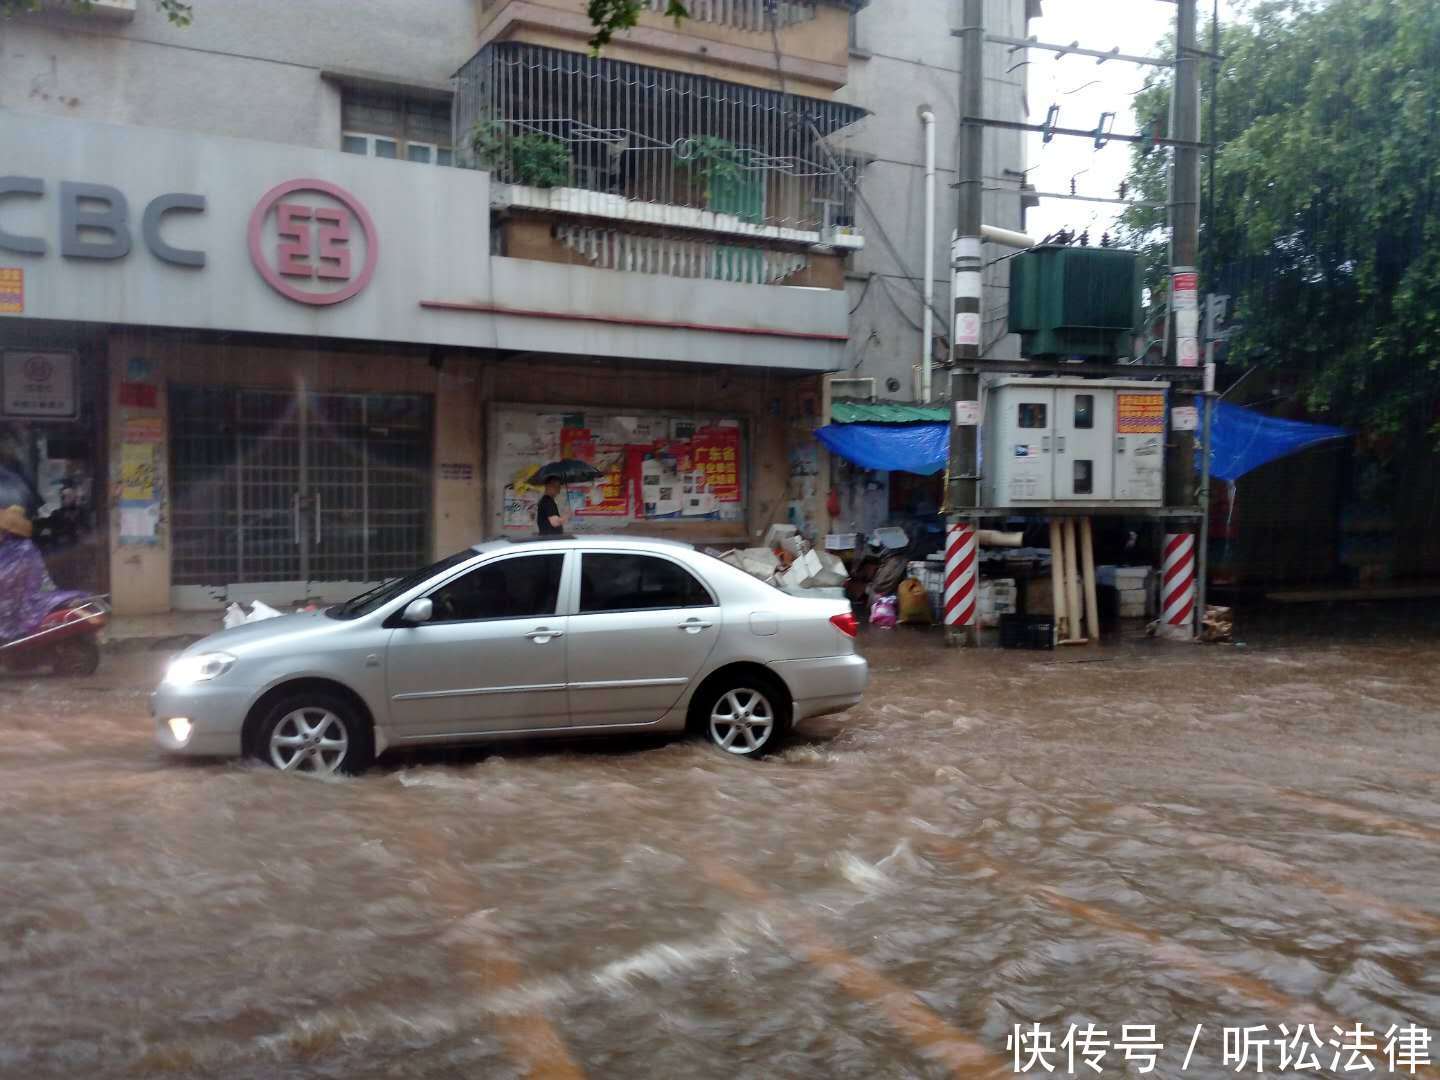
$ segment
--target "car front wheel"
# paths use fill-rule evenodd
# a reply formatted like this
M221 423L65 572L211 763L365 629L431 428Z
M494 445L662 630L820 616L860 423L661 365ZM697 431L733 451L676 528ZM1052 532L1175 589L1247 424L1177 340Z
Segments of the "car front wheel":
M317 776L359 773L373 761L372 737L368 723L356 716L354 708L336 694L308 693L286 698L277 703L262 726L256 744L257 757L281 771Z
M738 757L758 758L768 753L784 740L790 725L790 707L784 691L769 680L753 677L742 677L719 684L708 694L702 710L707 738L719 749Z

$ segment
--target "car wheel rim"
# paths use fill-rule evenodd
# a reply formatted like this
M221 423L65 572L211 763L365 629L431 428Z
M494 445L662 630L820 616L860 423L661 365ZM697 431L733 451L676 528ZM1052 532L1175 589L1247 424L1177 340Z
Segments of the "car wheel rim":
M756 753L771 739L775 725L774 710L766 696L757 690L741 688L728 691L719 698L712 709L709 727L712 741L723 750L741 756Z
M344 723L334 712L318 707L306 707L287 713L276 725L271 735L269 749L271 763L282 771L297 772L315 775L328 775L336 772L348 751L348 733Z

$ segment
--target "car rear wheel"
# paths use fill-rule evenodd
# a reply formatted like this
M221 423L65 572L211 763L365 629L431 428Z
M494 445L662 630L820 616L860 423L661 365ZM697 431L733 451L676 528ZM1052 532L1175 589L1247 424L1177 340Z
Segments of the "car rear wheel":
M359 773L373 761L373 737L368 722L356 716L355 709L338 695L315 692L286 697L277 703L260 729L255 747L259 759L282 771L318 776Z
M706 735L712 744L721 750L738 757L759 758L772 751L789 734L790 710L787 694L770 680L754 676L744 675L719 683L710 690L702 707Z

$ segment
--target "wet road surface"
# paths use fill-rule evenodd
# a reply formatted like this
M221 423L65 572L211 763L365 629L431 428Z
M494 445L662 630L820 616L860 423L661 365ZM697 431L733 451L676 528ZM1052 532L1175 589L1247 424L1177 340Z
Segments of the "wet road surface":
M1346 640L1293 626L1239 648L1150 645L1051 653L942 650L935 634L904 630L865 639L875 678L865 706L841 719L808 722L787 751L759 764L731 760L699 743L542 744L387 758L362 778L310 782L251 765L168 761L150 747L146 695L163 656L113 654L90 680L0 679L0 1077L204 1076L209 1077L906 1077L1011 1075L1011 1025L1042 1025L1058 1047L1070 1026L1154 1025L1159 1076L1177 1076L1200 1023L1186 1076L1226 1076L1222 1027L1313 1025L1321 1040L1358 1023L1382 1036L1392 1024L1440 1027L1440 638L1388 629ZM1101 1062L1107 1074L1136 1073L1145 1062L1112 1047Z

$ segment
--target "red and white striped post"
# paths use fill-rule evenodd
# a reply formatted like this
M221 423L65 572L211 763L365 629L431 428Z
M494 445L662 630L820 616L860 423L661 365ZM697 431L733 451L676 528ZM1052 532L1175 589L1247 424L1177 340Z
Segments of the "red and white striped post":
M1160 629L1162 636L1179 640L1192 640L1195 634L1196 580L1196 555L1195 534L1188 533L1166 534L1165 540L1160 593Z
M947 528L944 592L944 624L948 634L961 630L969 635L977 623L978 538L973 524L952 522Z

